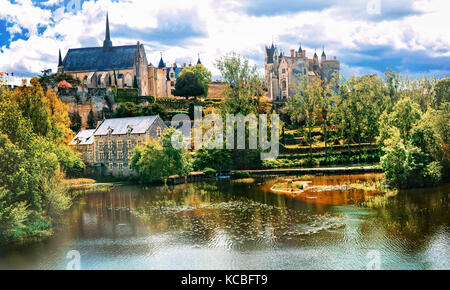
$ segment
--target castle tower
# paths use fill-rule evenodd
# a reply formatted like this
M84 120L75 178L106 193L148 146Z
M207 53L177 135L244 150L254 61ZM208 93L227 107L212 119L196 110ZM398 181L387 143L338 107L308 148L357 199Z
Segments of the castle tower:
M106 24L105 39L103 43L103 48L105 51L110 50L112 46L112 42L110 38L109 18L109 16L107 12L106 19Z
M158 69L162 69L165 68L166 65L165 64L163 60L162 54L161 52L161 57L158 65Z
M326 60L326 55L324 50L324 46L323 49L323 51L321 57L321 62L325 62Z

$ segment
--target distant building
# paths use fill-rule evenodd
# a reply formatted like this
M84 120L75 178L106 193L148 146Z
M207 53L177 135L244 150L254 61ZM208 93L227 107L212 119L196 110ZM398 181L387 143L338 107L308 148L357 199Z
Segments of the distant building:
M175 87L177 77L186 66L186 64L179 66L175 64L168 66L164 63L162 56L157 67L148 62L144 46L137 41L137 45L113 46L110 35L109 18L107 14L106 21L106 28L105 37L102 47L93 47L69 49L63 60L60 50L58 64L58 72L68 73L79 79L84 86L88 88L105 88L116 84L118 88L138 88L140 96L154 96L158 98L169 97L173 97L172 91ZM196 64L201 64L200 57Z
M80 154L80 156L87 166L93 166L95 161L94 156L95 158L94 134L95 130L81 130L73 139L68 145L73 146L76 151Z
M74 138L70 145L75 147L87 165L92 166L96 168L95 173L103 175L124 176L129 176L135 173L130 167L130 163L129 159L132 155L133 148L151 139L160 139L164 131L168 128L162 119L158 116L146 116L144 117L121 118L115 119L106 119L94 130L88 130L80 131Z
M301 44L297 52L291 48L290 55L286 56L281 52L279 52L277 47L273 44L269 47L265 47L265 79L268 90L268 98L275 102L286 102L289 97L293 94L292 86L298 83L303 76L309 79L316 77L330 81L334 73L339 73L340 69L340 63L335 57L328 61L324 49L320 60L316 52L311 60L306 55L306 50L302 49Z

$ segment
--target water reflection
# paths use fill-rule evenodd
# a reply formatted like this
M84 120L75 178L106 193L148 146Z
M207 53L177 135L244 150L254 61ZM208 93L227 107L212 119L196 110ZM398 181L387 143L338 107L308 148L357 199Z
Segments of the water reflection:
M0 250L0 269L64 269L66 264L65 253L76 248L81 253L83 269L366 269L368 250L378 250L382 256L384 269L449 269L449 235L450 237L448 206L449 185L432 189L400 192L396 197L390 198L384 207L368 208L360 206L365 194L358 191L328 191L317 193L317 198L294 198L266 191L268 187L274 180L256 180L250 183L236 182L209 182L168 187L143 188L135 186L116 187L109 192L92 193L82 199L67 217L67 227L50 239L34 245L18 245ZM336 185L376 177L366 176L328 176L311 178L316 185Z

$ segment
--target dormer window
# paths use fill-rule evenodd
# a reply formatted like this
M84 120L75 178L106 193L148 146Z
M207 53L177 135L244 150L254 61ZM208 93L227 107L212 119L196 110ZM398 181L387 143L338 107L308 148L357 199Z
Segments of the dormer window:
M109 127L108 127L107 131L109 136L110 135L113 133L113 128Z
M129 124L127 127L127 133L128 135L132 133L133 129Z

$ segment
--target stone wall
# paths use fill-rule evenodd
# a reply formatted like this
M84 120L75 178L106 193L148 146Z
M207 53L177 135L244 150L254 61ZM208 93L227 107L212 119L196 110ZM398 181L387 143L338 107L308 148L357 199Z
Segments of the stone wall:
M85 88L83 89L72 89L68 91L63 90L59 90L58 93L60 100L65 103L68 107L69 116L71 117L73 127L77 126L73 123L80 121L81 128L87 128L95 126L97 122L103 120L103 117L110 117L116 106L114 100L112 88Z

